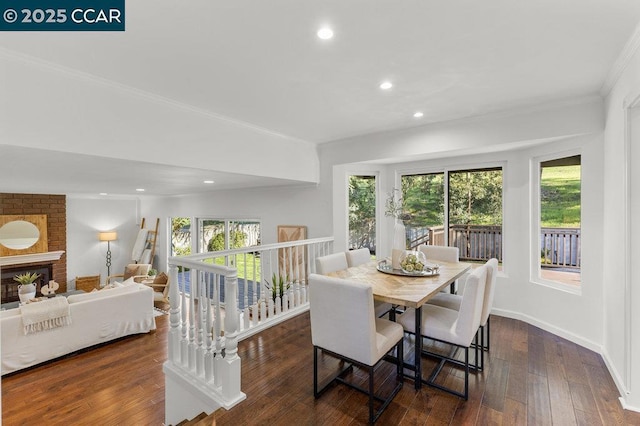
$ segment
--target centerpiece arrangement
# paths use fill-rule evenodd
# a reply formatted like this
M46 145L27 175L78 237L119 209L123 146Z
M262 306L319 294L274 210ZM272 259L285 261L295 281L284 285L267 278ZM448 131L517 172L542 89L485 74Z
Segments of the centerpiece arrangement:
M424 271L426 264L426 257L424 253L420 251L407 251L400 257L400 266L403 272L410 274L420 274Z
M403 204L403 200L399 189L395 189L389 193L385 205L385 216L395 218L393 243L391 252L392 268L395 269L401 269L400 260L401 256L406 252L406 230L403 221L410 219L411 215L404 211Z

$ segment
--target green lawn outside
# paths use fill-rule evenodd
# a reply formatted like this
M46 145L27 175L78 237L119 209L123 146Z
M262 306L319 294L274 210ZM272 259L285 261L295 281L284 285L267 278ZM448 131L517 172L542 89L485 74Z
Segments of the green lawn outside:
M580 228L581 186L580 165L575 166L547 167L543 168L541 179L541 227Z
M255 273L257 274L254 281L260 282L261 280L260 270L261 266L261 259L252 254L247 254L246 257L243 255L236 255L236 266L238 274L238 278L252 280L254 280L254 264L255 266ZM215 259L215 264L224 265L224 258L219 257ZM204 263L212 263L212 259L206 259ZM245 266L247 270L247 277L245 275Z

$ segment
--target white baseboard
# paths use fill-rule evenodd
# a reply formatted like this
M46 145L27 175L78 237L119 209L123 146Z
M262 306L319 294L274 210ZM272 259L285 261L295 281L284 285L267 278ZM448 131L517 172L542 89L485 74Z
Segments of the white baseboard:
M602 346L594 342L555 326L546 322L538 320L538 319L521 313L512 311L497 309L494 308L491 313L496 315L519 320L540 328L555 335L559 336L579 345L600 354L602 353Z

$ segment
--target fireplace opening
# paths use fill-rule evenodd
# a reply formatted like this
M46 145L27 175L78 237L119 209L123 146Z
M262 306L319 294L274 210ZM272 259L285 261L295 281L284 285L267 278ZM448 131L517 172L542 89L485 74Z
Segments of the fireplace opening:
M52 274L52 264L48 264L44 265L39 265L8 267L2 268L1 277L1 292L0 299L2 303L17 301L19 300L18 289L19 283L13 280L14 277L19 274L30 273L35 273L40 275L34 283L37 289L37 293L39 293L42 286L48 283Z

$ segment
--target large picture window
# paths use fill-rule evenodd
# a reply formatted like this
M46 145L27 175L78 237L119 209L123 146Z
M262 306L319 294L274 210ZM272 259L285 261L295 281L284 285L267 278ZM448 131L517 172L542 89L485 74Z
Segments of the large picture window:
M502 263L502 207L503 179L502 168L490 168L446 171L439 173L404 175L401 179L404 210L411 216L405 223L407 231L407 248L415 248L421 244L459 247L460 260L483 262L494 257Z

